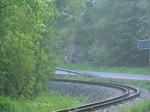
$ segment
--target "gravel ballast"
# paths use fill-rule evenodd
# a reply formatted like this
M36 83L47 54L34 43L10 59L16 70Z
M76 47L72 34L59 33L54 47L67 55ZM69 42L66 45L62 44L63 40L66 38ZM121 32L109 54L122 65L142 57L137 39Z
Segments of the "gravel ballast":
M125 106L132 106L130 105L134 104L138 102L141 102L145 100L150 100L150 91L149 90L141 89L139 87L140 92L140 96L132 100L126 101L125 101L122 103L121 103L107 107L108 108L102 108L94 112L119 112L120 109Z
M122 94L122 91L118 90L114 88L107 87L96 85L80 84L76 83L64 82L51 81L48 85L48 89L49 89L53 91L61 93L63 95L68 95L72 97L78 97L84 100L86 100L85 103L89 103L99 101L105 100L111 98L118 96ZM120 103L116 105L111 106L102 108L94 112L118 112L118 111L122 106L134 104L132 103L136 102L140 102L146 99L150 99L150 91L144 89L140 89L140 91L141 95L139 97L129 101L126 101L120 104Z
M87 100L86 103L90 103L92 102L105 100L111 98L118 96L122 94L122 91L119 90L114 88L106 87L98 85L81 84L77 83L63 82L62 82L53 81L49 83L49 87L48 88L56 92L58 92L62 94L63 95L68 95L72 97L79 97L83 98L82 97Z

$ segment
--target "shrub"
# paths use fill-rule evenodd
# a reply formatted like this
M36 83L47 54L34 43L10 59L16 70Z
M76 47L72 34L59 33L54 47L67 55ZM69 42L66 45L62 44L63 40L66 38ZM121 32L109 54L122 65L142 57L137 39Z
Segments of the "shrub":
M17 111L17 107L16 103L11 100L10 98L6 97L0 97L0 112L16 112Z

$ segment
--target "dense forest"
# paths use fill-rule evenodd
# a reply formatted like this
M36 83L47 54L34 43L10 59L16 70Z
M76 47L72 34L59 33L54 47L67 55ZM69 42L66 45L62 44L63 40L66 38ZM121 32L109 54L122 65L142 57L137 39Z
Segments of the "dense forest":
M137 48L137 40L149 39L150 34L149 29L150 31L150 1L146 0L88 0L81 0L76 7L68 4L68 0L58 0L56 3L61 16L58 20L58 26L63 44L64 51L64 56L65 62L72 63L89 63L98 65L113 66L148 66L148 60L149 56L148 54L148 50L143 50L139 51ZM74 4L76 3L71 2Z
M148 50L138 50L136 45L138 40L146 39L150 38L150 0L77 0L23 0L19 1L13 0L0 0L0 95L9 96L16 98L20 97L33 98L43 89L48 80L52 77L52 73L56 63L87 63L104 66L148 66Z

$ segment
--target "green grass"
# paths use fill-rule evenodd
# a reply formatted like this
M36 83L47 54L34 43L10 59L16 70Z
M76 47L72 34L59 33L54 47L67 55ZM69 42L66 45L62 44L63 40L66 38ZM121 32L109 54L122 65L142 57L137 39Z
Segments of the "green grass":
M125 73L137 74L141 74L150 75L150 68L148 67L143 68L141 67L133 68L135 67L109 67L99 66L88 64L69 64L67 65L61 66L67 69L76 70L95 71L106 72L110 72ZM78 76L73 78L74 79L84 80L95 81L99 81L103 82L114 83L123 84L130 85L138 87L143 88L150 90L150 81L144 81L126 80L124 79L120 80L122 79L117 80L119 79L105 78L91 78L82 76Z
M81 105L81 100L80 102L78 98L72 98L68 96L63 96L58 93L48 92L44 92L42 93L35 99L31 101L21 100L11 100L10 98L6 97L0 97L0 112L53 112L51 111L62 109L76 106Z
M124 107L119 111L122 112L150 112L150 101L147 100L139 103L136 103L130 106L129 105Z
M131 80L125 79L127 80L123 79L116 79L108 78L104 78L100 77L102 78L97 78L91 77L80 75L76 75L72 76L61 76L63 77L59 76L59 78L66 79L76 80L91 81L99 82L112 83L119 84L128 85L136 87L143 88L149 90L150 90L150 81L145 81L147 80L142 81L136 80Z
M88 64L67 64L69 65L65 64L67 65L60 66L67 69L78 70L94 71L107 72L113 72L124 73L137 74L141 74L150 75L150 67L111 67L103 66L99 66Z

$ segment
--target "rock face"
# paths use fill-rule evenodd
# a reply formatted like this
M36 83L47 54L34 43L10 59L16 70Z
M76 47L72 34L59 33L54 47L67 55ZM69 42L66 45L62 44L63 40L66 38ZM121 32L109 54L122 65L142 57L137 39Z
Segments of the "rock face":
M80 46L74 45L76 44L68 43L64 49L65 57L64 56L64 61L67 63L80 63L84 61L85 61L85 56L86 58L85 50L86 52L85 48L83 48Z
M72 97L80 97L82 101L82 97L85 101L86 98L86 103L89 103L99 101L105 100L122 94L122 91L112 88L102 86L92 85L85 84L81 84L66 82L61 82L53 81L49 83L48 87L49 89L54 91L57 92L61 93L63 95L68 95Z

